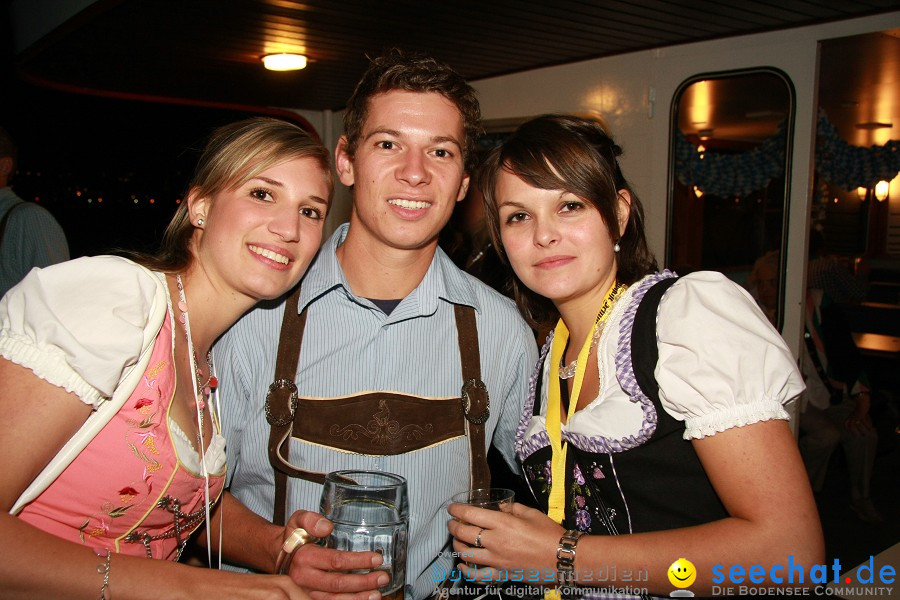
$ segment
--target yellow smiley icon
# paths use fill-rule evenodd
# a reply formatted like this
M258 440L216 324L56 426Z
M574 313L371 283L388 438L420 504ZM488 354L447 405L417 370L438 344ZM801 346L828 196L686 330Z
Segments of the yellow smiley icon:
M670 583L677 588L686 588L692 585L696 578L696 570L693 564L684 558L680 558L674 562L670 566L667 573Z

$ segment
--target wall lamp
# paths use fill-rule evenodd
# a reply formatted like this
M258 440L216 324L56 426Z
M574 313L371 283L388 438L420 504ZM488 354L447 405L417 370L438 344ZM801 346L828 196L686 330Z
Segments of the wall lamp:
M874 191L874 195L876 199L880 202L884 201L888 198L890 185L888 181L884 180L880 180L875 186Z

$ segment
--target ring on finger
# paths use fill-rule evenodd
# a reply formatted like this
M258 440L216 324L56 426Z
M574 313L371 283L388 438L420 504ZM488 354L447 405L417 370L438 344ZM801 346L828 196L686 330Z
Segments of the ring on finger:
M485 530L483 527L476 536L475 539L474 543L474 547L479 548L479 549L484 548L484 546L482 542L482 534Z
M295 528L285 540L283 544L282 549L285 553L289 554L305 544L318 541L318 538L312 535L302 528Z
M295 528L284 541L276 561L275 572L281 574L287 574L295 552L305 544L318 541L319 538L310 534L304 528Z

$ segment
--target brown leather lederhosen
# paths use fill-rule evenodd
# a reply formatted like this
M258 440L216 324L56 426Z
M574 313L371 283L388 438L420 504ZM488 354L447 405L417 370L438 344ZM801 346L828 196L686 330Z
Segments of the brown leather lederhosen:
M295 381L307 312L298 313L300 285L287 298L279 342L274 381L269 387L265 406L266 416L271 428L268 447L269 458L275 473L275 493L273 523L285 524L287 477L301 478L318 483L324 482L325 474L298 469L289 462L289 442L291 437L342 450L367 455L393 455L414 451L464 434L469 438L470 484L472 488L490 487L490 477L486 457L484 425L489 415L489 401L487 389L481 379L477 329L474 309L468 306L454 305L463 378L460 398L429 399L388 392L373 392L350 397L322 400L299 398Z

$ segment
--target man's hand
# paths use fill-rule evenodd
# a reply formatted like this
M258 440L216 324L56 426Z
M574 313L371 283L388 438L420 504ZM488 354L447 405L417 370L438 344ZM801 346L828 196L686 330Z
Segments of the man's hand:
M310 592L313 598L319 600L379 600L381 596L377 589L389 582L390 578L386 572L379 570L361 574L350 572L375 569L383 563L382 556L376 552L351 552L335 550L313 543L307 543L294 554L289 573L293 581ZM333 529L332 523L317 513L301 510L294 513L289 520L284 532L284 540L298 527L302 528L312 535L322 540L326 539Z

